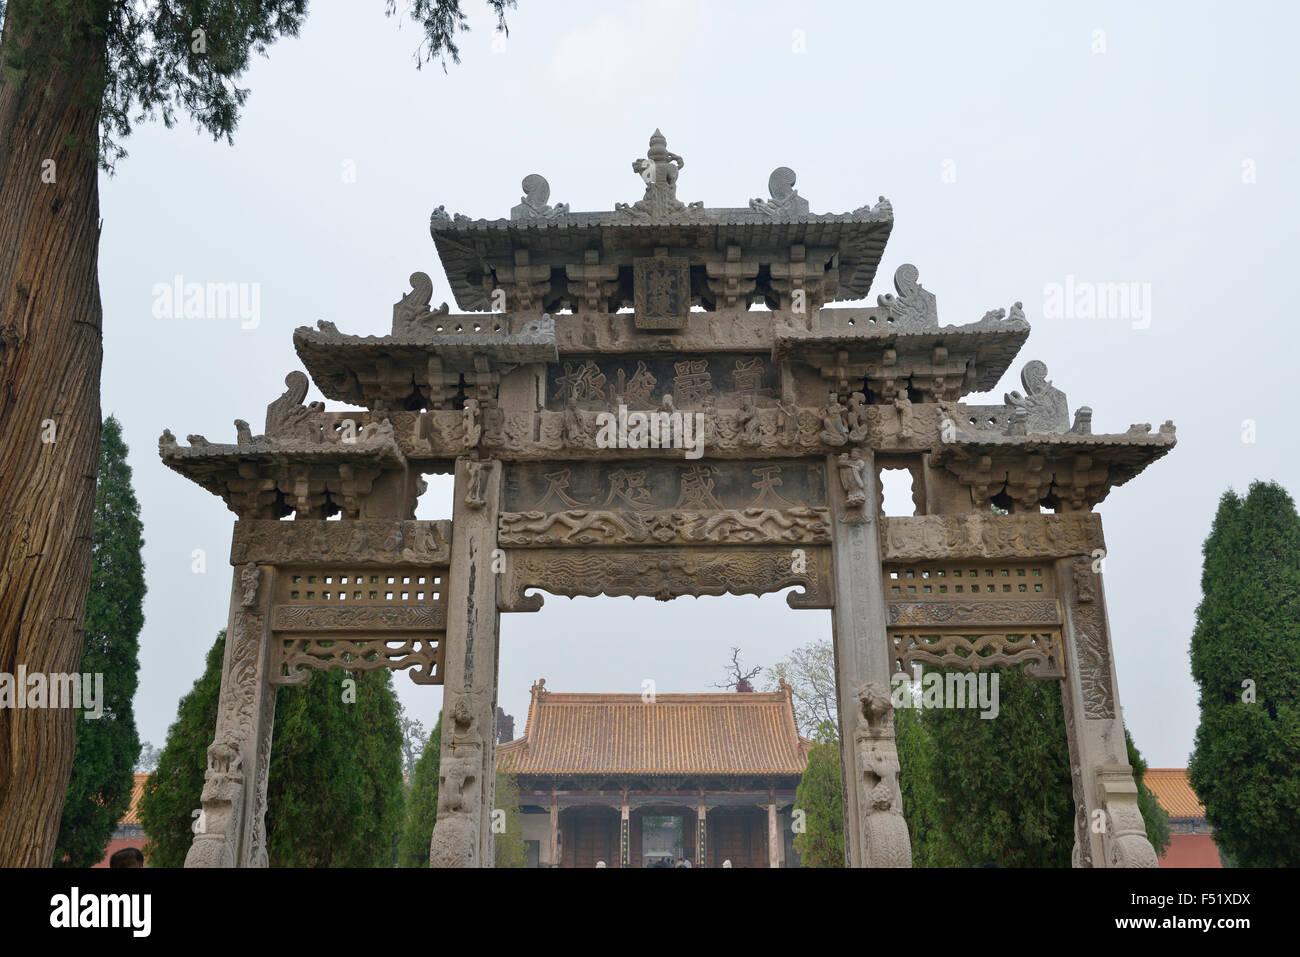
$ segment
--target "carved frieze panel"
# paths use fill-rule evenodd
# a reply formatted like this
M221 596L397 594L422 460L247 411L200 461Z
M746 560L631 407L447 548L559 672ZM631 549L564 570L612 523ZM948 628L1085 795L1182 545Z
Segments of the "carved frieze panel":
M418 638L395 639L377 638L340 640L333 638L299 636L287 637L277 635L273 649L271 683L275 685L300 685L308 682L313 671L343 669L351 671L366 671L382 669L397 671L409 669L412 680L418 684L443 684L443 645L441 633Z
M366 605L324 604L280 605L275 607L272 616L272 627L276 632L303 631L321 632L342 631L441 631L446 629L446 603L440 602L433 605Z
M690 315L691 295L689 260L683 257L656 256L633 259L634 282L635 324L639 329L676 329L685 326Z
M236 522L231 551L231 563L239 566L251 561L263 564L338 563L353 566L391 565L399 562L424 565L447 564L450 559L451 521L397 521L362 519L329 521L304 519L296 521L246 520Z
M1043 679L1055 679L1064 677L1060 632L1048 630L1019 633L962 634L927 629L923 631L899 629L890 633L896 669L910 674L912 662L975 670L996 665L1024 665L1026 676Z
M1071 604L1076 662L1082 691L1084 715L1086 719L1113 719L1116 715L1111 673L1110 642L1103 603L1095 599L1095 574L1088 559L1076 559L1072 567L1075 591L1071 598Z
M684 595L761 594L796 586L804 590L787 595L787 603L796 608L828 608L833 604L829 546L814 546L790 548L729 546L716 548L690 547L672 548L578 550L568 549L524 549L507 551L499 605L501 611L536 611L544 603L541 595L524 595L530 588L567 596L647 596L666 601Z
M1024 514L1002 515L972 513L967 515L882 518L882 551L884 561L1022 558L1051 558L1075 555L1091 555L1095 548L1104 548L1100 517L1094 514Z
M521 547L633 545L638 544L825 544L830 542L830 509L796 507L788 509L726 509L714 512L689 511L640 513L621 509L512 512L502 513L499 520L499 544Z
M1059 603L1053 600L994 599L988 600L947 601L890 601L887 605L889 627L928 626L962 627L990 625L1060 626L1062 619Z
M703 409L711 400L718 408L738 407L745 396L759 403L774 404L780 397L780 365L762 355L716 354L690 356L673 353L669 355L613 356L586 359L565 357L560 363L549 365L547 375L546 409L561 412L572 399L580 409L610 410L621 401L631 409L661 408L664 396L671 395L677 409Z
M528 463L508 466L504 477L503 508L511 512L559 512L584 509L619 509L630 512L740 510L788 510L799 507L822 508L826 506L825 466L820 462L694 463L632 462L608 463L577 462L559 467Z

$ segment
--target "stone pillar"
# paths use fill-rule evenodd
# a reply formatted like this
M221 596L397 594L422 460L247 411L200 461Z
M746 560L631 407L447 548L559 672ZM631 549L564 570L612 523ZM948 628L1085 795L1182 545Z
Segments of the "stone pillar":
M701 793L697 811L697 867L707 867L707 808L703 794Z
M1076 810L1072 864L1076 867L1158 867L1156 852L1146 837L1144 823L1137 805L1137 787L1128 760L1101 575L1094 572L1092 557L1062 558L1055 563L1058 590L1065 608L1064 648L1066 677L1062 689Z
M205 782L201 797L202 807L194 825L195 837L185 859L185 867L265 867L268 863L265 838L265 811L276 688L268 683L272 637L268 613L275 584L276 570L270 567L260 568L250 563L234 570L216 726L213 742L208 749Z
M780 833L778 822L777 811L775 803L769 803L767 807L768 829L768 868L781 868L781 848L779 843Z
M553 793L551 797L551 803L549 811L549 866L557 869L560 865L559 857L558 820L559 809L558 804L558 796Z
M862 477L865 505L850 505L839 476L838 455L827 459L828 496L832 514L833 575L835 603L832 615L845 821L846 862L850 867L911 866L910 839L902 816L896 769L898 762L893 730L892 707L887 715L864 716L858 693L871 686L876 691L871 700L888 704L893 656L888 642L879 535L880 482L872 450L864 447ZM875 800L891 788L894 793L889 800Z
M444 674L443 732L438 817L431 842L430 865L436 867L491 867L493 862L492 812L494 799L495 757L494 721L496 708L499 619L494 558L502 469L496 460L477 461L463 456L456 463Z
M619 835L620 839L620 868L630 868L630 809L625 796L620 811Z

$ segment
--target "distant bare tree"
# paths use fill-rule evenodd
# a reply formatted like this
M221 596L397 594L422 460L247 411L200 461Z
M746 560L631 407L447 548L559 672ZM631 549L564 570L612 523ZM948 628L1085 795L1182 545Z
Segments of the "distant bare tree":
M759 675L763 669L759 665L745 671L740 661L740 647L732 647L730 651L731 656L729 662L725 667L729 678L723 683L710 685L712 687L740 692L754 692L750 679Z
M791 686L792 702L800 734L811 739L823 721L829 721L834 725L838 724L833 646L829 640L818 640L793 651L787 657L770 668L767 691L776 691L782 679Z

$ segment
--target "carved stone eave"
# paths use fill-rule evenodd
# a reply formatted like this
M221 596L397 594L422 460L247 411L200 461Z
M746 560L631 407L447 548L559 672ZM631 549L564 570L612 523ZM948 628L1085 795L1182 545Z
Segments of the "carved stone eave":
M245 445L213 444L187 446L160 444L160 456L165 465L221 498L242 519L277 519L292 512L320 508L331 504L347 513L355 513L377 477L384 471L406 469L407 461L395 439L390 435L348 444L336 442L311 443L264 440Z
M919 332L901 331L879 322L880 308L846 309L820 309L811 331L795 317L779 313L774 325L773 360L796 359L814 365L830 380L866 379L873 392L889 397L895 388L891 383L906 383L909 379L936 401L950 401L968 393L991 390L1008 369L1029 335L1030 327L1025 320L985 320L961 326L948 326Z
M1015 436L958 432L952 442L941 442L931 454L931 465L945 468L972 489L976 502L986 501L1004 491L1021 507L1030 508L1045 499L1057 499L1067 510L1089 509L1104 500L1111 488L1124 484L1171 450L1177 442L1171 425L1152 435L1138 426L1123 434L1094 435L1073 433Z
M407 336L349 336L330 328L299 327L294 333L295 349L317 386L327 398L369 408L385 405L394 408L418 407L429 400L431 373L466 377L468 384L479 384L488 377L498 379L522 364L559 361L554 325L540 329L540 318L529 324L539 328L511 334L509 318L503 315L460 316L432 314L419 320L426 328Z
M631 268L632 260L660 246L690 254L693 266L710 261L725 262L728 245L741 247L745 261L789 263L791 245L829 250L837 275L835 300L861 299L868 293L893 224L892 211L867 209L849 214L803 215L780 220L748 208L687 209L664 220L632 221L615 212L575 212L549 219L433 221L431 233L458 307L468 311L488 310L490 304L484 282L497 270L513 268L516 251L527 250L530 264L551 266L552 275L563 274L566 266L583 264L588 250L598 251L600 264ZM570 283L568 292L554 298L582 299L576 284Z

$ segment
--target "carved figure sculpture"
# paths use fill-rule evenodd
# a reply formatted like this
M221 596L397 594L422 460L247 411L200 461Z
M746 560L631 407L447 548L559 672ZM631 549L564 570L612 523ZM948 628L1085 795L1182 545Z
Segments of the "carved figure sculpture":
M563 433L566 443L580 447L586 444L587 435L579 413L577 400L571 393L565 403L563 423Z
M240 572L240 578L242 590L241 607L250 608L256 604L256 598L261 576L261 572L256 563L249 561Z
M741 407L736 419L736 428L740 431L742 443L751 446L756 446L760 443L761 431L761 424L758 412L750 395L742 393L741 400Z
M910 440L913 435L913 414L911 402L905 390L900 390L896 395L893 401L894 408L898 411L899 419L899 439L905 441Z
M846 495L846 504L853 508L861 508L866 503L866 463L862 457L861 449L855 448L851 453L842 453L836 458L840 483Z
M480 408L478 400L473 398L467 398L462 411L462 441L466 449L472 449L477 447L482 437L482 427L480 423Z
M828 393L827 403L823 410L822 422L823 428L819 435L822 441L829 445L840 446L846 444L849 439L849 431L844 420L846 410L839 401L836 393L832 391Z
M858 767L858 797L864 864L873 867L911 867L910 841L901 808L901 793L898 783L899 765L893 730L893 705L888 689L878 682L866 682L857 690L858 724L854 735Z
M486 502L487 467L485 463L471 460L467 464L468 485L465 502L468 507L476 509L484 507Z
M865 395L861 392L855 392L850 395L846 417L849 431L848 435L851 442L861 442L866 440L869 432L869 425L868 408L865 401Z

